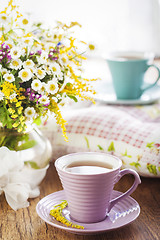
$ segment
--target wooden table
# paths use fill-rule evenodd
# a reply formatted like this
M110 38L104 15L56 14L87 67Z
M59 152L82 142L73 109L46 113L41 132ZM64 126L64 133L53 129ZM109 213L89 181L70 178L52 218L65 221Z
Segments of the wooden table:
M72 234L60 229L51 226L47 224L42 220L38 216L35 209L37 202L45 196L51 193L62 189L62 187L55 169L55 168L52 162L45 178L40 186L41 193L39 197L35 199L30 199L30 207L23 209L19 209L18 211L14 211L10 208L5 199L4 195L0 195L0 239L5 240L32 240L30 239L39 240L52 240L50 239L59 240L105 240L103 239L110 240L160 240L160 179L145 178L141 178L142 182L138 187L136 191L131 196L136 200L137 200L141 208L141 212L139 216L135 221L128 225L123 227L123 228L97 235L84 236ZM119 191L124 191L132 185L133 179L132 175L124 176L116 186L115 189Z

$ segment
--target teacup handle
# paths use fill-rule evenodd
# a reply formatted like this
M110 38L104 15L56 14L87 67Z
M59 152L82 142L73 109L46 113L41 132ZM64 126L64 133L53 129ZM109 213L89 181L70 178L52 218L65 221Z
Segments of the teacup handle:
M119 181L121 177L127 174L131 174L134 175L135 179L133 184L130 189L126 191L126 192L114 199L110 201L110 204L108 209L108 213L109 213L111 209L112 209L114 205L120 201L133 193L137 187L141 182L140 178L137 172L131 169L123 169L125 170L121 170L119 174L117 182Z
M147 84L147 86L141 89L142 91L143 92L150 88L151 88L156 85L158 81L160 78L160 70L158 66L154 64L150 64L149 66L148 64L148 68L152 67L156 68L156 69L158 72L158 76L156 80L153 84Z

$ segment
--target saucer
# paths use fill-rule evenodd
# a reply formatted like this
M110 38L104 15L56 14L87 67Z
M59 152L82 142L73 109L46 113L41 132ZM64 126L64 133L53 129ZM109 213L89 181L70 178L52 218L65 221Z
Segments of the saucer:
M93 96L96 101L98 101L109 104L113 104L132 105L143 105L152 103L160 99L160 86L156 85L151 88L147 90L142 94L140 98L131 100L130 99L126 99L122 100L121 99L117 99L112 83L106 82L102 81L104 82L95 83L94 87L95 87L97 94L96 94Z
M64 190L56 192L55 192L45 197L39 201L36 207L37 215L38 213L39 217L52 226L60 229L65 230L71 233L85 235L89 235L102 233L108 231L114 230L124 226L132 222L137 218L140 213L140 208L138 203L131 197L130 196L117 203L111 210L109 214L103 221L95 223L80 223L75 221L70 218L70 212L68 208L63 209L63 213L64 217L75 224L81 225L85 228L83 229L78 229L70 227L68 227L57 221L49 214L51 209L55 206L54 205L58 204L62 201L60 200L66 200ZM112 198L116 198L123 193L117 191L113 191Z

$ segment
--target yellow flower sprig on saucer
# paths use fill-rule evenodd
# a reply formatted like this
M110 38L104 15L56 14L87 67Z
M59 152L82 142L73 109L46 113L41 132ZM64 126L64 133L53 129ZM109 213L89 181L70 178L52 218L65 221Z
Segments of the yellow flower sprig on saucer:
M62 210L68 206L68 202L65 200L64 200L59 204L55 205L53 209L51 210L50 211L50 215L54 217L55 219L63 224L64 224L69 227L80 229L84 229L84 227L80 225L75 224L65 218L62 213Z

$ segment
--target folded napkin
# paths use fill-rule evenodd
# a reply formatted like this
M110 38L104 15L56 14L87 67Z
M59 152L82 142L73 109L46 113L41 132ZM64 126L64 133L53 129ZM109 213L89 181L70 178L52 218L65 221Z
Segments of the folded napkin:
M34 198L38 196L39 196L40 192L38 186L44 177L46 173L48 166L44 168L40 169L33 169L26 166L19 156L16 151L11 151L7 148L5 147L1 147L0 150L0 194L4 193L7 201L13 210L16 210L20 208L28 207L29 205L28 198Z
M53 155L54 159L65 154L81 151L100 151L112 154L119 157L122 160L123 168L131 168L136 170L141 176L154 177L160 177L160 104L155 104L147 106L117 106L103 105L99 104L99 105L77 109L67 109L63 114L64 117L68 124L66 127L69 141L65 142L61 133L61 129L57 127L54 121L49 121L43 132L50 140L53 146Z

